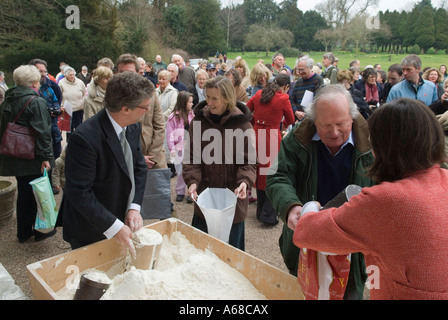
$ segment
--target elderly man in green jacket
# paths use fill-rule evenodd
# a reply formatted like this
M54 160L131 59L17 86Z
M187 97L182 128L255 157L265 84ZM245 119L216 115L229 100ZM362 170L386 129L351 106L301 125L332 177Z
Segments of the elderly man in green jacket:
M288 219L294 215L300 215L301 208L308 201L319 201L322 207L352 183L364 187L371 186L375 183L366 175L367 168L374 162L368 137L368 124L360 114L348 91L338 85L328 85L320 89L313 102L306 110L307 118L297 126L283 139L276 163L271 168L267 180L266 192L272 204L285 224L279 241L280 249L285 263L291 274L297 275L299 249L292 242L293 231L288 226ZM351 268L344 299L362 299L366 277L366 270L363 254L354 252L351 256Z

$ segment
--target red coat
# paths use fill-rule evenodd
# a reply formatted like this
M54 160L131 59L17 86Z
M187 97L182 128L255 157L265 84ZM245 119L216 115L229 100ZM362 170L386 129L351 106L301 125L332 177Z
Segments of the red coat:
M283 119L283 126L288 126L294 123L294 116L288 95L278 91L268 104L262 104L260 101L262 90L260 90L248 101L247 106L253 113L254 128L256 135L258 160L256 188L260 190L265 190L266 186L266 171L274 161L280 148L281 141L282 137L280 129Z

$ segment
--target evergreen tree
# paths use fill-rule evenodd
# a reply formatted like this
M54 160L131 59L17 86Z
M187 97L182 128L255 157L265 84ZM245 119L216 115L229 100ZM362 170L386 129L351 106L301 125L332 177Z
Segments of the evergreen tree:
M186 50L191 53L203 57L207 57L209 53L214 53L217 49L222 52L226 47L224 32L219 22L220 4L217 0L195 0L190 3L187 14L188 16L188 25L190 37L187 39Z
M94 69L98 60L106 56L113 58L120 52L119 42L115 36L118 21L116 7L104 0L100 1L90 0L60 0L56 2L48 0L34 0L20 1L6 0L2 2L3 24L6 30L10 30L7 35L0 33L0 41L3 45L0 63L5 70L12 71L19 65L28 63L31 59L40 58L48 62L48 70L55 75L59 70L59 64L62 60L78 70L84 63ZM75 5L79 8L80 16L79 29L68 29L66 22L70 15L66 13L66 8L71 5ZM2 37L8 37L9 41L3 42Z
M299 48L303 51L307 52L314 51L320 51L325 49L321 42L315 40L315 35L322 30L329 28L326 21L317 11L311 10L305 12L302 18L297 22L297 26L294 30L295 41L294 44L297 48Z
M435 38L434 47L437 50L444 50L448 49L448 14L446 10L441 8L439 8L436 12L434 19Z
M425 6L417 18L414 30L415 43L418 44L424 53L430 48L434 45L435 41L434 30L434 12L431 6Z
M244 0L243 6L245 11L246 20L249 25L259 24L263 24L267 22L272 22L277 21L277 17L279 13L280 9L278 5L276 4L274 0Z

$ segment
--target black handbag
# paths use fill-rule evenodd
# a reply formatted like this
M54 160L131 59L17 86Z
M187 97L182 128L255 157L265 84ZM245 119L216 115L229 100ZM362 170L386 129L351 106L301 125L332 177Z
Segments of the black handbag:
M16 123L18 119L19 119L23 112L33 99L37 98L37 96L32 96L27 102L12 122L8 122L7 126L1 141L0 148L0 154L7 156L23 159L31 160L35 158L35 133L32 127L23 126Z

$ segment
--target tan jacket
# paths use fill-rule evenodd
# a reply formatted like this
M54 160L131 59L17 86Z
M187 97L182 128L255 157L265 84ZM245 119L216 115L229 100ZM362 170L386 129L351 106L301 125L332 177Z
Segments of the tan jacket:
M64 149L61 154L59 158L57 158L55 162L55 166L52 171L52 183L53 187L60 187L64 190L66 181L65 174L65 165L66 149Z
M103 104L105 92L100 86L98 86L92 81L89 85L87 89L89 94L84 98L84 121L92 117L102 109L104 108L104 104Z
M142 151L144 156L154 156L153 160L157 164L152 168L159 169L167 168L167 164L164 145L165 135L165 121L157 94L154 94L150 104L150 109L145 115L141 123L142 128L141 141Z

